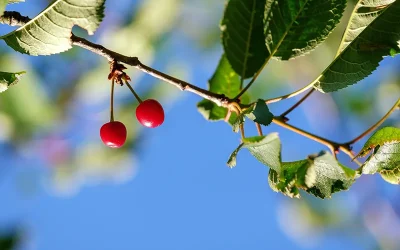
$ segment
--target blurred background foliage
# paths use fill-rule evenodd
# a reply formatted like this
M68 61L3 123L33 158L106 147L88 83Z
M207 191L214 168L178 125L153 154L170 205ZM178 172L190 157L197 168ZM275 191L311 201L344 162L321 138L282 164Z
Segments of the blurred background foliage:
M47 192L56 200L77 195L84 186L102 185L108 182L118 185L133 181L138 169L145 167L140 159L156 141L164 138L148 139L152 132L144 131L133 118L137 103L125 87L117 87L116 92L116 115L129 129L128 144L119 150L110 150L102 145L98 133L100 126L109 120L109 82L107 78L109 66L106 60L79 48L74 48L65 53L47 57L31 57L14 52L3 43L0 47L0 66L2 71L28 71L20 83L0 95L0 194L8 193L7 183L12 183L22 201ZM91 37L78 28L74 28L75 33L108 48L129 56L138 56L142 62L155 68L205 88L222 52L220 41L219 21L223 14L224 1L198 0L144 0L138 1L120 0L106 2L106 17L95 35ZM330 249L324 239L332 236L337 241L351 242L351 249L400 249L400 208L399 203L400 193L397 187L385 183L377 176L361 178L347 193L334 196L332 200L318 200L304 194L302 200L291 200L280 195L274 196L272 220L298 249ZM356 85L331 95L316 93L290 117L290 122L317 134L340 141L345 141L357 135L384 115L400 94L400 58L387 58L373 75ZM325 42L309 55L288 62L272 61L249 92L252 98L269 98L287 93L306 85L321 73L333 58L355 1L350 1L342 22ZM182 93L170 86L132 69L127 69L133 83L140 96L158 99L165 106L167 115L179 111L174 108L177 103L184 103L188 112L197 113L195 105L199 98L187 93ZM24 228L24 217L18 218L17 225L6 216L0 217L0 249L10 249L17 243L21 249L46 249L32 247L30 235L36 233ZM319 152L321 146L275 127L268 127L264 132L279 131L284 146L283 157L286 161L303 159L307 154ZM200 130L216 138L221 138L217 145L200 145L205 153L229 142L214 131L215 127L220 128L216 123L196 124L186 121L192 132ZM6 10L16 10L31 17L39 13L50 1L38 0L16 5L9 5ZM166 141L163 151L153 157L168 158L174 148L189 147L197 141L187 141L185 145ZM294 98L285 102L271 105L271 110L276 114L283 111L298 99ZM190 168L191 162L180 159L163 160L170 169L179 164ZM239 168L252 164L261 167L254 161L244 157L238 163ZM400 126L399 116L397 112L385 125ZM12 210L14 205L1 198L0 209ZM262 192L270 193L266 174ZM224 162L212 162L214 168L224 168ZM13 28L1 26L0 30L2 35ZM339 156L343 162L355 167L346 157ZM286 245L281 242L276 242L270 237L271 245ZM28 236L15 238L14 231ZM183 136L178 130L164 131ZM255 129L249 125L248 134L255 133ZM229 131L229 126L223 124L222 129ZM259 245L257 249L267 249L267 246ZM183 119L190 116L183 114L178 115ZM229 151L217 152L229 156ZM237 141L238 137L232 133L231 137ZM251 167L243 171L254 171ZM362 142L355 149L361 149ZM227 145L232 149L237 145ZM204 192L214 192L209 188Z

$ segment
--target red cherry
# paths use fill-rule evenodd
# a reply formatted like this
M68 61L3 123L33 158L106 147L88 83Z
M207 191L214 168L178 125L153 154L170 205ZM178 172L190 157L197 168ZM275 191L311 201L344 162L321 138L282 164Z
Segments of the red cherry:
M153 128L160 126L164 121L164 111L162 105L157 101L153 99L149 99L140 103L136 109L136 116L138 120L142 125L146 127Z
M119 148L123 146L126 140L127 136L127 131L125 125L121 122L117 121L113 121L103 125L100 130L100 136L104 144L109 147L114 148Z

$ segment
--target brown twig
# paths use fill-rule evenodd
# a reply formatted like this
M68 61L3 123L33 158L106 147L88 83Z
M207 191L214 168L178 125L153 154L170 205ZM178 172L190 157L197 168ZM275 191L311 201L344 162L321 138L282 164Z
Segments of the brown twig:
M378 128L383 122L387 120L390 115L400 106L400 97L395 104L393 106L378 122L373 125L368 129L352 140L346 143L346 144L350 145L354 144L363 138L370 133Z
M294 110L308 98L315 90L316 89L312 89L302 98L286 111L281 114L280 117L284 118L290 113Z

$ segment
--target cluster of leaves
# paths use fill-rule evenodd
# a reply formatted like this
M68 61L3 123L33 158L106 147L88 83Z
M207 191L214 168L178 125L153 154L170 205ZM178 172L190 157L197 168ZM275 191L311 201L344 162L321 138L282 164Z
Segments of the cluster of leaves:
M252 77L251 82L255 80L271 58L284 61L307 54L323 42L339 22L347 4L347 0L304 0L300 1L284 0L229 0L221 22L222 40L224 53L214 75L209 82L209 90L233 98L241 92L245 80ZM383 57L396 55L400 50L400 1L389 0L371 1L360 0L356 5L351 16L334 60L310 85L321 92L336 91L356 83L371 74L378 66ZM241 148L246 148L262 163L270 167L269 182L273 189L291 197L299 197L299 188L321 198L330 197L333 192L347 189L359 175L357 172L340 164L335 157L325 151L296 162L281 162L281 143L277 134L270 135L246 138L232 154L228 162L231 167L236 166L236 156ZM374 141L375 153L363 164L362 174L370 174L378 172L389 182L399 184L399 161L396 157L396 144L400 139L398 135L392 133L391 142L384 140L388 130L396 131L396 128L388 128L370 138L380 138L382 145ZM235 131L246 115L251 115L254 121L267 126L274 118L261 99L250 110L246 110L238 116L232 115L229 120ZM228 111L207 100L202 100L198 105L199 110L207 120L216 121L226 119ZM240 102L246 104L250 98L246 94L241 97ZM256 106L263 107L263 112L253 112Z
M325 40L339 22L347 4L347 0L304 0L300 1L286 0L230 0L226 7L224 16L221 22L222 38L224 53L214 75L209 82L209 89L214 92L222 94L232 98L240 93L244 80L257 77L271 58L282 60L288 60L309 53ZM322 92L331 92L347 87L360 81L372 73L378 66L383 57L396 55L400 50L400 1L384 0L372 1L360 0L355 7L342 38L336 57L332 62L311 84L318 90ZM214 121L225 119L227 111L204 99L197 106L206 119ZM241 103L247 103L249 96L243 96Z
M242 139L244 140L231 155L228 161L228 165L232 167L236 166L236 159L237 155L242 148L247 148L251 154L263 164L270 168L269 175L269 182L270 186L274 191L282 193L292 198L299 198L301 189L320 198L330 198L332 193L348 189L361 174L372 174L379 173L388 182L394 184L400 184L400 128L386 127L379 130L369 138L358 156L366 156L371 149L373 152L360 168L357 172L339 163L335 157L327 152L321 152L315 155L311 155L306 159L293 162L283 162L281 158L282 145L277 133L272 133L266 136L259 136Z

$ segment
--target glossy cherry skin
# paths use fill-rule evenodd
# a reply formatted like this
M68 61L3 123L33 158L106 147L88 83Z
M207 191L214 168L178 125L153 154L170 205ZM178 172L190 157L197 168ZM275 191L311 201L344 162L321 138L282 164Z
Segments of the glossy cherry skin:
M100 130L100 136L104 144L109 147L114 148L119 148L123 146L126 140L127 136L127 131L125 125L121 122L117 121L113 121L103 125Z
M153 128L160 126L164 121L165 115L164 116L164 111L162 105L157 101L153 99L149 99L140 103L136 109L136 116L138 120L142 125L146 127Z

